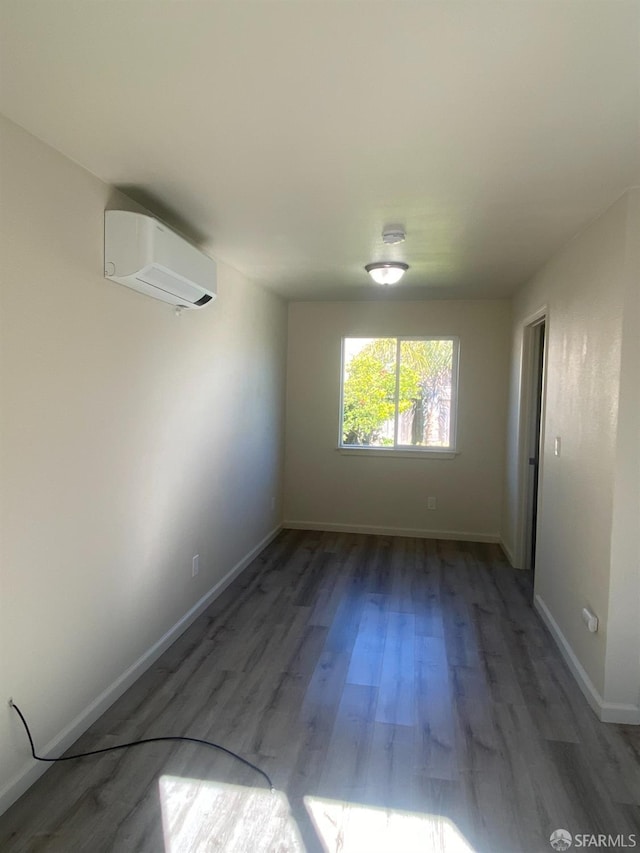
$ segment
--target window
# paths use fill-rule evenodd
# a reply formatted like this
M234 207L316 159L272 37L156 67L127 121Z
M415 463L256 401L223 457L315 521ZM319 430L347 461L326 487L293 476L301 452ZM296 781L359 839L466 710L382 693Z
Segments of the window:
M358 447L409 450L454 450L457 394L457 375L459 343L457 338L343 338L340 446L344 448Z

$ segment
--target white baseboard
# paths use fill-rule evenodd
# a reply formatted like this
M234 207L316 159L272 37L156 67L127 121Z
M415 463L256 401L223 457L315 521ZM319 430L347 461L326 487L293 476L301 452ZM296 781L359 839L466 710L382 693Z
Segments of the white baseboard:
M516 563L516 561L512 550L506 543L502 537L499 538L499 543L507 558L510 564L514 568L519 568Z
M640 725L640 707L630 704L604 702L600 718L604 722L631 725Z
M464 541L499 543L500 539L499 535L464 531L436 530L388 527L368 525L288 520L283 522L283 529L295 529L379 535L388 536L408 537Z
M149 649L75 717L70 723L41 749L40 753L50 757L62 755L171 645L180 636L279 533L282 526L278 526L268 534L249 552L220 580L176 623ZM0 790L0 816L52 765L37 762L30 758L24 768Z
M535 607L551 633L573 675L590 705L598 717L602 722L640 725L640 707L632 704L612 703L605 700L596 688L540 595L536 594L534 602Z

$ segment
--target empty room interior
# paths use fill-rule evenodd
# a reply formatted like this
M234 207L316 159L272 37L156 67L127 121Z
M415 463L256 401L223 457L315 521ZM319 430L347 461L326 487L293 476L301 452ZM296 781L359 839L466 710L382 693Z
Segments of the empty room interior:
M640 0L211 0L0 1L0 485L0 849L12 853L259 851L530 853L584 847L610 851L640 844Z

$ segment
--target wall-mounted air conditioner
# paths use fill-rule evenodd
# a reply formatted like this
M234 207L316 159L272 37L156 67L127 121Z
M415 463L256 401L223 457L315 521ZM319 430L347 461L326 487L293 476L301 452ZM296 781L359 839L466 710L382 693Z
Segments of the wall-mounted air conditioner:
M216 297L216 265L214 261L153 217L129 211L109 210L105 212L105 277L143 293L174 305L190 308L200 308Z

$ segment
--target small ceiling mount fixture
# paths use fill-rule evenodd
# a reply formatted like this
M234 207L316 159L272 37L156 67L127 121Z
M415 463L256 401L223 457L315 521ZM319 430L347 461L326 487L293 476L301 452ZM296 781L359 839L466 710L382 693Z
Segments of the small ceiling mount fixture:
M401 226L389 225L384 228L382 235L383 242L386 244L394 245L405 241L406 237L405 231Z
M390 261L388 262L377 262L366 264L365 269L376 283L383 285L392 285L398 283L404 274L409 268L408 264L401 262Z

